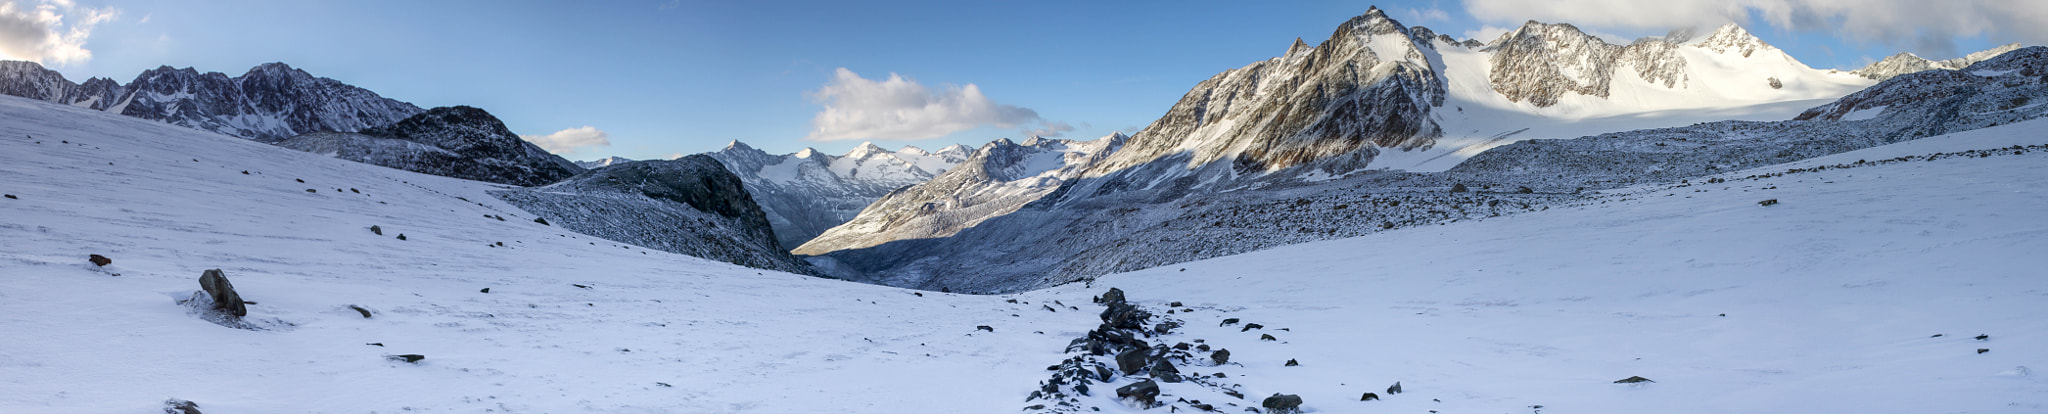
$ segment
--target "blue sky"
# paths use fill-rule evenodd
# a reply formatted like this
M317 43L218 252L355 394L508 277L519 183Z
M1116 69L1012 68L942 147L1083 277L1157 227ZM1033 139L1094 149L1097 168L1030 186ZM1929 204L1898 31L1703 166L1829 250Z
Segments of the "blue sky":
M2042 43L2043 6L2027 1L1985 1L1930 12L1911 1L1769 0L1635 2L1618 0L1504 1L1103 2L1099 1L966 2L454 1L234 1L0 0L0 54L42 61L76 81L99 75L126 82L143 70L165 65L238 75L259 63L279 61L425 107L464 104L491 110L519 134L541 135L589 126L557 138L590 138L599 130L608 145L575 148L568 159L592 159L609 155L649 158L717 150L734 138L777 154L811 147L837 154L869 138L891 149L907 144L933 149L954 143L977 145L998 138L1021 139L1029 130L1058 130L1064 138L1088 139L1149 124L1196 83L1218 72L1282 54L1296 36L1314 45L1345 20L1376 4L1407 25L1423 25L1455 37L1490 36L1530 19L1575 23L1588 31L1620 38L1662 34L1673 27L1734 21L1814 67L1854 68L1902 50L1938 60L2008 42ZM41 21L56 42L23 43L13 26L35 23L38 9L62 16ZM902 115L903 99L924 100L937 110Z

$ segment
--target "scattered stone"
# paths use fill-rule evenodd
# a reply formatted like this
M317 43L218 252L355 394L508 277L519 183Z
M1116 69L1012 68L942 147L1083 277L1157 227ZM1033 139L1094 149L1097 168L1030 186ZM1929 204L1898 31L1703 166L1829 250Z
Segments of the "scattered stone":
M1183 306L1182 302L1174 301L1169 304L1170 307L1174 307L1176 308L1181 307Z
M1156 324L1154 327L1154 331L1159 334L1165 334L1170 333L1171 330L1180 326L1178 323L1169 321Z
M191 401L173 398L164 401L163 410L164 414L202 414L197 404Z
M306 182L302 179L296 179L294 180L300 183L304 183Z
M199 279L201 286L211 297L215 308L239 317L247 316L247 312L244 302L220 269L210 269L205 271Z
M1057 312L1057 310L1049 305L1043 305L1042 303L1042 308L1050 312Z
M1989 348L1979 348L1976 353L1981 354L1989 352Z
M1260 339L1266 341L1277 341L1277 338L1269 334L1262 334Z
M1261 329L1265 326L1257 323L1247 323L1241 330L1241 333L1252 329Z
M14 195L10 194L5 194L4 197L8 199L18 199L18 197Z
M1148 407L1155 403L1155 398L1161 393L1157 384L1150 380L1141 380L1141 381L1118 388L1117 393L1118 398L1133 398L1144 404Z
M1190 407L1198 409L1205 411L1216 411L1212 405L1203 403L1191 403Z
M1153 377L1165 382L1172 383L1180 383L1182 379L1176 367L1166 358L1154 358L1150 369L1150 373Z
M313 189L306 189L305 191L309 193L317 193L317 190Z
M913 292L914 295L919 297L923 297L922 293L918 292Z
M1777 204L1779 200L1773 199L1768 199L1759 202L1758 204L1761 206L1771 206Z
M592 289L592 287L587 285L577 284L572 284L572 286L579 288L588 289Z
M537 217L534 221L534 222L545 225L551 225L550 223L543 218L539 218Z
M374 343L366 343L365 345L383 347L386 346L380 342L376 342Z
M1975 340L1982 341L1988 340L1989 337L1988 334L1980 334L1974 338Z
M480 291L480 293L486 293L486 294L490 293L490 288L482 288Z
M398 240L407 240L407 238L404 234L400 233L396 238Z
M1243 395L1239 392L1234 390L1226 389L1222 391L1225 395L1228 395L1240 399L1244 399Z
M1230 356L1230 352L1226 349L1219 349L1211 354L1211 359L1218 365L1222 365L1228 363Z
M367 309L357 305L349 305L349 308L353 309L360 313L363 318L372 318L373 315L371 311Z
M1181 342L1173 346L1173 349L1185 351L1191 349L1193 345L1185 342Z
M1294 359L1289 359L1285 364L1284 366L1299 366L1300 364Z
M1936 338L1944 336L1944 334L1935 334L1931 336L1929 337L1931 338Z
M349 191L359 194L361 193L360 191L354 188L350 188Z
M667 383L661 382L656 382L655 384L662 387L673 387L673 385Z
M249 175L250 173L250 172L246 170L242 170L241 173L245 175Z
M1297 395L1275 393L1275 394L1263 400L1261 406L1268 409L1268 413L1298 413L1303 400Z
M112 261L107 257L97 254L89 254L89 261L97 266L102 267L109 265Z
M1518 188L1517 193L1524 194L1531 194L1535 191L1532 188L1524 186Z
M1381 398L1377 394L1369 392L1365 392L1361 397L1360 401L1367 401L1378 400Z
M1403 392L1400 382L1397 382L1385 390L1389 395L1395 394L1399 394Z
M426 358L422 355L418 354L400 354L396 355L386 355L387 359L395 361L401 361L409 363L415 363Z
M1241 320L1237 318L1228 318L1223 320L1219 326L1225 326L1235 324Z
M1117 354L1115 357L1119 369L1125 375L1130 375L1144 369L1149 356L1149 350L1144 348L1138 348L1134 347Z
M1621 380L1614 381L1614 383L1623 383L1628 384L1649 382L1650 383L1656 382L1639 376L1632 376Z
M373 234L382 235L381 227L376 225L372 225L374 226L370 226L369 230L373 232Z
M991 326L985 325L981 325L976 327L977 331L978 330L990 332L994 332L994 330Z

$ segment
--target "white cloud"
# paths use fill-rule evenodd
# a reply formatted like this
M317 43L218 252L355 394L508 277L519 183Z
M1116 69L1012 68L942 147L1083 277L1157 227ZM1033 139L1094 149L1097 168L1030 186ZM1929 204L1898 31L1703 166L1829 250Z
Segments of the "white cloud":
M955 86L947 85L935 90L891 72L886 80L870 80L844 68L838 68L833 80L810 94L811 98L825 106L813 119L813 131L803 139L813 141L856 140L915 140L936 138L985 125L1008 128L1040 120L1032 109L996 103L984 95L976 85Z
M114 19L119 11L113 8L90 8L78 7L69 0L45 0L32 5L24 1L0 0L0 59L23 60L45 63L65 64L89 60L92 56L91 51L85 48L85 44L95 26Z
M1047 121L1042 123L1041 128L1034 129L1023 131L1023 135L1028 136L1036 136L1050 138L1055 138L1063 136L1067 132L1075 131L1075 127L1067 123L1054 121Z
M1709 28L1729 22L1749 23L1756 19L1782 29L1835 33L1852 42L1868 42L1903 47L1937 58L1956 56L1956 39L1988 35L1995 42L2048 43L2048 6L2048 0L1985 0L1931 3L1924 0L1678 0L1656 1L1612 0L1561 0L1537 2L1518 0L1467 0L1466 10L1483 22L1518 24L1526 20L1570 23L1581 26L1632 29Z
M610 145L607 133L591 126L565 129L546 135L521 135L522 139L533 143L545 150L555 154L566 154L573 153L583 148Z

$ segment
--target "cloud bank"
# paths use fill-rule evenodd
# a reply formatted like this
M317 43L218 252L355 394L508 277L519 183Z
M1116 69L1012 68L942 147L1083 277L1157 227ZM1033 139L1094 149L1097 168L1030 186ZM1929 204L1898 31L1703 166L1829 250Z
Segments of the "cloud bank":
M1923 0L1677 0L1655 1L1617 0L1560 0L1537 2L1518 0L1466 0L1467 13L1484 22L1517 25L1528 19L1549 22L1566 22L1581 26L1659 30L1686 27L1709 28L1730 22L1743 23L1759 20L1780 28L1801 31L1838 32L1845 40L1872 42L1910 49L1942 58L1957 56L1956 39L1987 36L1994 42L2048 43L2048 8L2048 0L1985 0L1942 2L1930 2Z
M531 142L553 154L569 154L584 148L610 145L607 133L591 126L565 129L547 135L521 135L522 139Z
M1008 129L1041 120L1032 109L997 103L985 96L976 85L954 86L946 85L934 90L894 73L882 80L867 79L845 68L838 68L833 79L819 90L810 93L810 98L826 106L813 119L813 131L803 139L812 141L861 140L916 140L936 138L986 125Z
M0 59L33 61L40 63L66 64L84 62L92 57L92 52L84 47L96 25L115 19L119 10L112 8L91 8L79 7L69 0L46 0L33 4L21 1L0 0Z

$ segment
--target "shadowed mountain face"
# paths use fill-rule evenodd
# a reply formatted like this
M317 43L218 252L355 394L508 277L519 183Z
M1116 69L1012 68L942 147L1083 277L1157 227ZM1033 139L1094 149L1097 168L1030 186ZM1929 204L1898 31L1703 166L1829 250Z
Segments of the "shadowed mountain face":
M765 214L747 192L742 182L715 160L702 154L671 160L636 161L600 168L546 187L501 191L492 194L525 210L536 213L553 224L581 233L638 246L758 268L817 275L810 265L779 248Z
M522 139L505 127L501 121L484 110L465 106L436 108L388 125L363 130L359 133L327 132L307 134L278 141L275 145L382 166L429 174L520 186L538 186L557 182L581 172L581 168Z

